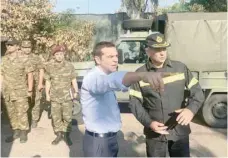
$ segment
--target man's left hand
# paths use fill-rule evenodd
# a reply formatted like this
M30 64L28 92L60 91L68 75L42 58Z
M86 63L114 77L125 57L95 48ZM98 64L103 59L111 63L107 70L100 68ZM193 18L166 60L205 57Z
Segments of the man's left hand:
M41 91L42 91L43 87L44 88L43 84L38 84L38 90Z
M28 97L32 97L32 91L28 91L28 93L27 91Z
M76 99L78 94L79 93L73 93L73 98Z
M179 113L178 118L177 116L176 120L178 123L179 124L184 125L188 125L191 121L193 119L194 115L192 111L186 108L182 109L175 110L176 113Z

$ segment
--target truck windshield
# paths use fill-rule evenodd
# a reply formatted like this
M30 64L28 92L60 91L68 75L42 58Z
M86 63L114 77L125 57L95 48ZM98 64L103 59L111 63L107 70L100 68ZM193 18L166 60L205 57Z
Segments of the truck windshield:
M121 41L117 47L118 51L123 53L119 53L123 55L123 62L126 63L145 63L147 60L147 55L145 51L146 46L146 42L144 41L136 41L130 40L132 41Z

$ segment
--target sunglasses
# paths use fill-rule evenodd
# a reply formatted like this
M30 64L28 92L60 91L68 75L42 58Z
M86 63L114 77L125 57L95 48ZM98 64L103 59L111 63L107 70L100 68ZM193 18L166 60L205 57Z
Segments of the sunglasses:
M6 44L6 46L14 46L14 44Z

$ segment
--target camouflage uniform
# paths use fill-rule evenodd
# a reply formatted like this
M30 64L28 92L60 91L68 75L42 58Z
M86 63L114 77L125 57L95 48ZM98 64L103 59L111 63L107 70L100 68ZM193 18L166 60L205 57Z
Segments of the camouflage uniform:
M51 86L50 90L51 106L51 112L53 123L55 133L56 132L70 132L71 128L72 112L72 107L73 103L72 103L69 91L71 87L71 81L76 78L76 74L74 68L72 64L66 61L63 61L63 63L51 62L46 66L46 70L45 79L50 82Z
M38 90L39 78L39 71L40 69L44 69L44 65L41 59L38 55L31 53L27 54L29 55L24 54L22 57L26 60L28 60L32 64L34 68L33 77L33 94L31 102L29 102L30 106L31 108L32 106L32 120L34 124L35 122L36 124L39 119L41 110L41 99L42 93ZM23 48L31 48L32 46L31 42L27 40L23 40L21 46ZM35 124L31 126L37 127L36 126Z
M27 82L27 77L26 77L28 73L34 71L34 69L30 62L23 60L20 58L16 58L12 61L7 57L9 56L5 56L2 58L1 67L1 74L3 77L3 95L10 122L11 125L13 130L20 130L25 131L29 129L29 127L27 111L29 107L28 104L28 96L27 89L28 91Z
M32 55L29 55L28 59L32 64L34 67L35 71L33 73L34 78L33 91L33 98L32 102L34 105L32 109L32 120L34 121L38 121L40 116L41 108L41 101L42 91L41 93L38 89L39 79L39 71L40 69L44 69L44 66L39 56L34 54L30 54Z

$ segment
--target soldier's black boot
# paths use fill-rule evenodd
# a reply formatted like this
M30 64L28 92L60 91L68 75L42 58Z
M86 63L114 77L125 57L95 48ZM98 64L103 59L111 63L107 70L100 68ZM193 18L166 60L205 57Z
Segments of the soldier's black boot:
M5 141L7 143L13 142L14 140L19 138L20 136L20 130L14 130L13 133L13 135L6 138Z
M70 132L63 132L63 136L65 143L69 146L71 146L73 144L70 138Z
M26 143L28 138L27 137L27 131L26 130L22 130L20 133L20 143Z
M58 132L56 133L57 137L52 141L52 145L56 145L62 140L62 136L61 132Z
M31 126L32 128L36 128L38 123L37 121L33 120Z

